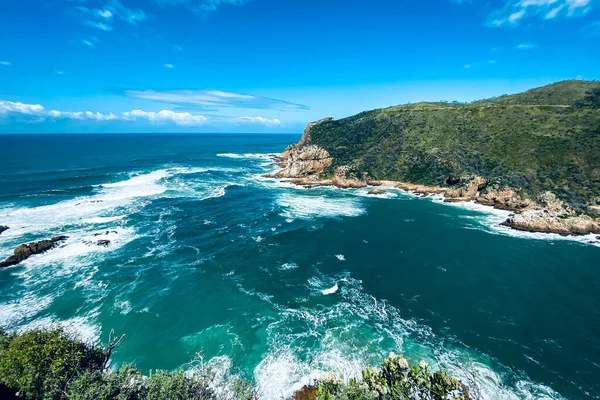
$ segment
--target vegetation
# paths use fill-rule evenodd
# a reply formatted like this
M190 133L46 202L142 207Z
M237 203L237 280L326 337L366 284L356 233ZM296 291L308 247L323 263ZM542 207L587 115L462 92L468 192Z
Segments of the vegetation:
M251 400L257 398L251 384L240 379L228 380L218 379L216 372L204 367L193 371L156 371L146 376L133 366L125 365L116 371L105 369L112 350L119 341L112 338L108 347L97 347L85 343L58 327L50 330L36 329L20 334L6 332L0 329L0 396L36 400L113 400ZM466 386L443 371L432 372L424 362L411 367L404 357L390 354L379 369L371 368L363 371L361 380L351 379L347 382L337 379L331 374L322 378L314 385L305 387L294 395L294 400L396 400L411 399L434 400L456 400L469 398Z
M311 142L327 150L335 162L325 173L332 175L336 167L348 165L360 172L367 172L372 179L389 179L428 185L444 185L448 177L480 175L497 186L516 188L523 197L534 197L545 191L551 191L579 212L588 212L588 206L600 203L600 82L586 81L565 81L518 94L464 104L439 102L410 104L365 112L340 120L326 120L312 127L310 134Z
M306 386L294 395L294 400L307 400L311 399L326 400L410 400L414 399L425 400L462 400L480 397L476 396L471 397L466 386L456 378L450 377L442 370L431 372L429 367L423 360L417 365L411 366L405 358L391 353L389 357L383 361L381 369L371 368L362 371L362 379L351 379L347 382L341 380L330 374L321 378L312 386Z
M226 383L227 387L217 379L216 372L207 367L191 372L178 371L174 372L156 371L145 377L136 367L126 365L115 371L105 369L113 346L98 347L87 344L58 327L50 330L36 329L21 334L11 333L0 330L0 386L0 393L6 398L7 389L11 389L21 398L26 399L61 400L65 399L78 400L214 400L250 400L255 397L251 385L238 379Z

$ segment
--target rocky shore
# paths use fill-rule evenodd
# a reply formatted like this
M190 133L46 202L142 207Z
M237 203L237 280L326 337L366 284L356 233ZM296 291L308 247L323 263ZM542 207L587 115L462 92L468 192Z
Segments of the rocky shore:
M1 234L5 231L9 229L9 227L7 226L1 226L0 224L0 234Z
M439 194L443 196L445 202L472 202L513 212L502 224L518 230L566 235L600 234L600 219L575 212L551 192L545 192L533 199L522 196L518 188L503 187L480 176L447 177L444 186L428 186L405 182L373 180L365 173L358 171L350 166L339 166L332 170L333 160L328 151L312 143L310 132L315 125L332 119L328 118L309 124L306 128L300 142L289 146L281 155L274 157L275 162L281 169L268 177L278 178L297 185L306 187L333 186L341 188L387 187L400 189L423 195ZM383 194L381 189L373 189L368 192L374 195Z
M34 255L43 253L56 247L67 240L68 236L58 236L51 239L34 242L27 244L23 244L16 248L13 255L9 257L4 261L0 262L0 268L10 267L16 265Z

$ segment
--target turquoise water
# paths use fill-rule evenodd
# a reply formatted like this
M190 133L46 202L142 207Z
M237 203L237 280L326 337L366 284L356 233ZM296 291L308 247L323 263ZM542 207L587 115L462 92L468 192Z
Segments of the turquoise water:
M0 136L0 224L11 228L0 236L0 258L5 258L22 242L68 234L66 245L0 272L0 324L21 329L62 322L89 340L106 341L111 328L127 337L114 356L114 365L129 361L145 369L191 367L198 358L226 373L255 380L262 399L278 399L330 369L345 377L356 375L364 367L378 364L389 351L403 353L414 362L423 358L462 377L461 364L476 371L486 399L541 398L597 399L600 391L600 249L593 237L567 241L561 237L513 232L498 226L506 214L470 205L450 205L391 190L382 199L367 195L366 190L300 189L261 176L274 169L265 154L279 152L300 136L187 135ZM100 239L111 240L107 249L93 244Z

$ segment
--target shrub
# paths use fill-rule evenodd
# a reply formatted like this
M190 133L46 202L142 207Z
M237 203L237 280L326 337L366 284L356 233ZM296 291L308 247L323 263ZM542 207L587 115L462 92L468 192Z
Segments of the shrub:
M411 399L430 400L460 400L469 398L467 388L457 379L449 376L443 371L431 372L428 365L423 361L418 365L410 366L406 358L391 353L389 357L383 361L381 369L370 368L362 371L362 380L350 379L348 383L338 379L331 375L322 378L318 385L317 399L324 400L407 400Z
M84 371L92 372L101 370L106 356L102 349L92 346L74 338L61 328L47 330L36 329L20 335L8 335L2 330L0 344L0 383L18 391L21 397L28 399L60 399L64 397L68 384L80 373Z

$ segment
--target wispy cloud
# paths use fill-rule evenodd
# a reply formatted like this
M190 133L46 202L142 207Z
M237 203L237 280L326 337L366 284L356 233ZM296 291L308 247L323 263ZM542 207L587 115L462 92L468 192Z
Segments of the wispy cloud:
M168 69L172 69L175 68L175 65L173 64L166 63L168 64L164 64L164 67Z
M77 6L73 9L77 18L81 24L104 31L109 31L113 30L114 20L117 19L125 22L129 24L134 25L147 19L147 15L142 9L134 9L126 7L119 0L109 0L99 8L91 8L83 6Z
M532 49L536 47L536 45L532 43L522 43L516 46L516 48L520 50L527 50Z
M258 116L256 117L252 117L244 116L242 117L238 117L237 120L247 123L253 123L260 124L268 126L274 126L281 125L281 121L277 118L273 119L269 119Z
M74 112L54 110L46 110L41 104L29 104L18 102L4 101L0 101L0 117L12 116L28 118L38 122L45 121L52 121L60 119L66 119L82 121L94 121L98 122L117 121L139 121L157 124L166 124L170 123L180 126L202 126L207 120L203 115L195 115L188 112L176 112L169 110L164 110L157 112L151 112L140 110L135 110L119 113L121 114L109 113L103 113L88 111L78 111Z
M466 69L471 69L472 66L469 64L465 64L464 67Z
M284 111L288 111L309 110L308 106L301 104L288 102L283 100L231 92L212 90L185 90L163 91L154 91L150 90L142 91L129 90L124 93L130 97L138 99L151 100L157 102L204 109L215 109L232 107L236 108L259 109L274 109Z
M198 14L205 14L216 11L221 5L235 5L240 6L245 4L248 0L155 0L156 3L163 6L183 6L194 12Z
M11 62L2 60L1 62L0 60L0 65L5 66L9 66L13 64Z
M494 10L488 17L487 25L495 27L508 26L516 26L528 19L549 20L561 17L575 17L584 15L590 11L593 7L592 3L598 0L503 0L503 6ZM470 3L470 1L461 1L453 0L453 2L461 4Z

